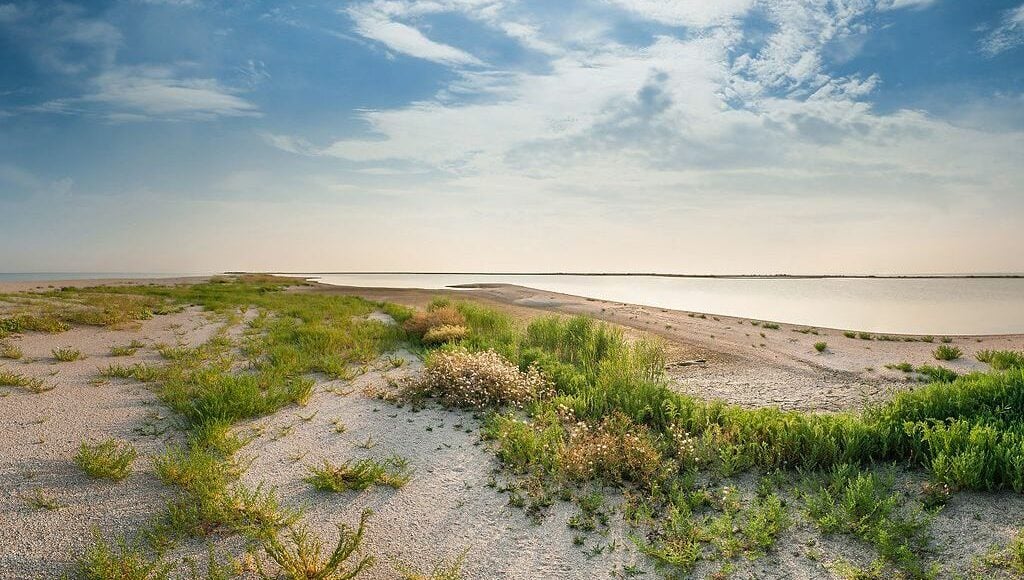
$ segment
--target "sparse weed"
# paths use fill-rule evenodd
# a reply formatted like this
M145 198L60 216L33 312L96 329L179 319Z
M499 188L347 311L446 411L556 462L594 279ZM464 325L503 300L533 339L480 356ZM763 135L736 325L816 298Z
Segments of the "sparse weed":
M339 539L334 549L329 555L325 554L323 545L317 534L311 532L303 526L289 526L286 534L275 533L264 540L261 547L277 569L270 573L266 571L262 562L257 560L259 575L265 579L318 580L348 580L356 577L374 564L375 559L371 556L363 557L354 562L350 562L363 540L366 522L372 513L369 509L362 513L359 524L355 530L344 524L338 525Z
M318 490L337 492L352 490L364 490L373 485L389 486L395 488L403 487L409 480L412 473L407 460L398 456L393 456L381 462L371 459L351 461L336 465L325 459L322 466L310 468L311 475L305 479Z
M976 360L989 364L993 369L997 370L1020 369L1024 368L1024 352L1005 350L998 351L988 350L983 350L976 353Z
M445 559L435 564L432 570L428 572L422 571L403 564L396 564L394 567L403 580L461 580L463 576L462 570L468 553L468 549L461 552L457 557L450 559Z
M51 352L55 360L62 362L70 362L78 360L82 358L82 354L80 350L74 349L70 347L62 347L58 348L54 348Z
M6 368L0 366L0 387L17 387L25 389L38 394L54 389L52 385L44 382L42 379L26 376Z
M960 348L946 345L939 345L933 352L933 357L937 360L951 361L960 358L963 354Z
M823 341L821 341L814 343L814 347L816 351L820 353L824 352L827 348L828 347L827 343Z
M132 470L132 464L138 453L131 444L118 442L112 439L95 444L82 442L75 457L76 464L91 477L108 479L119 481L128 476Z
M22 350L17 346L12 343L5 341L0 341L0 358L16 360L22 358L23 354Z
M134 340L127 345L116 345L111 347L110 351L110 355L114 357L132 356L141 348L145 346L141 341Z
M116 545L111 544L96 531L94 541L77 563L76 577L85 580L169 580L172 566L158 558L153 558L144 553L138 545L130 544L123 538L119 539Z

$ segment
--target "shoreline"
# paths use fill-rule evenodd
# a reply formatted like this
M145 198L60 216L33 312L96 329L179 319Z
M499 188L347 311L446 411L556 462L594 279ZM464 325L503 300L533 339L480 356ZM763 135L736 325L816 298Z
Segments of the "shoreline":
M922 376L890 367L907 363L913 367L940 366L961 374L988 368L974 357L979 350L1024 350L1024 334L950 336L951 345L964 351L961 357L952 361L936 361L932 351L942 343L938 336L926 343L920 335L868 334L870 339L859 338L849 330L773 322L730 316L677 310L571 295L507 284L489 284L468 288L429 289L338 286L308 280L306 286L295 287L292 291L347 295L423 308L438 296L477 302L502 309L524 322L543 315L585 315L617 326L633 337L651 336L667 344L668 372L675 390L702 398L718 399L748 407L776 406L783 409L833 411L858 408L902 390L915 388ZM106 279L27 282L0 282L0 292L45 290L59 287L134 284L188 284L209 280L208 276L161 279ZM813 344L825 341L826 349L818 353Z
M1017 273L995 274L925 274L903 275L841 274L684 274L662 273L566 272L424 272L402 271L350 271L328 272L259 272L229 271L224 274L236 275L261 273L286 276L301 276L307 274L312 276L333 275L398 275L509 276L569 276L592 277L649 277L703 279L792 279L800 280L811 279L885 279L890 280L913 279L1023 279L1024 274Z

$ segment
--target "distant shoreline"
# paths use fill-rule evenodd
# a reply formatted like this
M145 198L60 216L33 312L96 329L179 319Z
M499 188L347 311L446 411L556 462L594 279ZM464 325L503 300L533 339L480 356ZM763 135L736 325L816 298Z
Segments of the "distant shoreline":
M1019 279L1024 278L1024 274L940 274L894 275L842 274L681 274L659 273L561 272L451 272L373 271L321 272L257 272L229 271L224 274L244 274L259 273L294 276L308 275L312 276L333 275L447 275L470 276L576 276L599 277L648 277L706 279Z

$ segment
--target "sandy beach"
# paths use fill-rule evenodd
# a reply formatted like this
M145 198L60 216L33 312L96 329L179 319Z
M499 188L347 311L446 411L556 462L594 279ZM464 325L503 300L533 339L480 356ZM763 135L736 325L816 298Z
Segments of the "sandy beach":
M573 503L556 502L541 523L532 522L501 490L508 477L480 439L480 414L431 406L419 412L383 401L376 395L398 380L422 372L422 361L406 350L375 362L352 380L317 379L310 402L238 426L253 437L239 453L249 461L242 482L275 488L288 505L303 506L320 535L330 539L336 521L353 522L367 506L376 511L363 546L380 560L366 578L394 578L406 566L428 569L437 562L469 553L462 572L465 578L611 578L638 571L657 575L649 560L636 550L620 517L582 547L565 523L575 514ZM24 356L0 364L53 385L39 395L6 388L0 401L0 515L0 578L57 577L88 547L95 529L104 534L128 533L155 517L170 493L156 478L150 459L169 444L183 441L174 419L149 388L131 379L97 380L97 370L109 364L158 363L158 345L198 346L221 332L238 339L257 311L244 310L232 324L192 306L178 313L156 316L125 328L76 327L56 335L32 332L8 337ZM914 376L885 366L906 361L916 366L936 362L931 353L940 342L848 339L841 329L809 329L780 322L770 329L758 321L616 303L504 285L445 291L340 287L312 284L288 292L347 295L421 308L439 295L478 302L526 320L553 313L586 315L623 327L632 337L653 336L666 342L670 388L702 398L719 399L745 406L828 412L854 410L920 384ZM946 562L946 572L966 570L991 546L1009 540L1024 517L1024 499L1019 494L963 492L953 498L933 524L934 548ZM842 536L822 536L803 523L783 532L778 549L737 569L736 577L839 578L834 565L838 560L869 563L871 552ZM311 489L304 481L309 465L326 460L394 455L407 456L415 476L402 490L329 495ZM89 479L77 470L71 459L81 441L112 437L132 443L139 452L138 470L119 485ZM953 342L965 355L944 365L961 373L984 368L972 355L980 349L1024 349L1023 335L954 337ZM0 283L0 292L29 292L71 286L203 283L206 277L162 280L89 280ZM208 543L190 539L172 547L170 557L204 559ZM217 549L237 554L247 549L240 536L208 538ZM56 362L51 351L63 347L77 349L83 356L74 362ZM142 346L130 356L113 358L110 348L136 340ZM31 499L40 493L53 501L54 509L35 508ZM696 567L693 577L709 576L717 569L707 562ZM757 482L748 476L735 484L750 492ZM899 474L907 487L920 476ZM812 347L818 341L828 342L823 353Z

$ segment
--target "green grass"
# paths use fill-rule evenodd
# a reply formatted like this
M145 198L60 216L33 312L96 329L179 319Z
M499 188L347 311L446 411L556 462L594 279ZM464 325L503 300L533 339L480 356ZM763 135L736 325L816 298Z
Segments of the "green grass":
M119 481L127 477L132 472L132 464L137 456L137 452L131 444L118 442L113 439L109 439L99 443L90 443L82 442L74 459L76 464L91 477L102 478Z
M94 541L87 550L79 559L76 566L75 577L84 580L168 580L171 576L172 566L158 558L151 557L138 545L130 543L122 537L114 545L96 532L94 536Z
M962 350L957 347L953 347L946 345L939 345L933 352L933 357L937 360L949 361L958 359L963 355Z
M827 343L823 341L821 341L814 343L814 347L816 351L820 353L825 351L828 347Z
M52 390L53 386L40 379L26 376L4 367L0 367L0 387L15 387L22 388L37 394Z
M263 541L262 547L267 558L274 564L265 564L257 559L259 576L266 579L273 578L343 580L354 578L372 566L376 560L371 556L357 558L356 553L363 539L367 519L373 514L369 509L362 513L357 529L353 529L346 525L338 525L338 542L328 556L325 552L324 547L318 536L302 526L290 526L285 534L276 533Z
M998 351L986 350L982 350L975 354L977 360L989 364L994 370L1000 370L1019 369L1024 368L1024 352L1005 350Z
M374 485L401 488L408 482L412 473L405 458L393 456L381 462L371 459L346 462L336 465L325 459L322 466L310 467L310 476L305 479L315 488L322 491L342 492L352 490L364 490Z
M903 507L904 499L893 491L893 480L871 472L863 472L852 466L844 464L834 467L813 490L808 492L805 499L808 514L827 533L851 534L873 545L889 563L917 578L930 576L931 572L921 563L921 555L927 547L929 516L920 509L907 509Z
M843 331L843 336L850 339L853 339L857 337L857 333L852 331Z
M908 362L897 363L887 364L886 367L887 368L901 371L905 373L910 373L914 371L914 368L912 364Z
M82 358L82 354L79 350L68 347L61 347L55 348L51 351L53 358L61 362L72 362Z
M110 351L110 355L114 357L132 356L141 348L145 346L141 341L134 340L127 345L116 345L111 347Z

